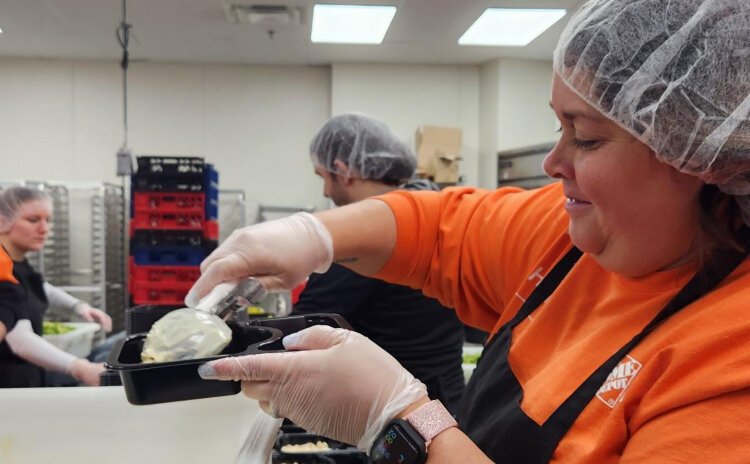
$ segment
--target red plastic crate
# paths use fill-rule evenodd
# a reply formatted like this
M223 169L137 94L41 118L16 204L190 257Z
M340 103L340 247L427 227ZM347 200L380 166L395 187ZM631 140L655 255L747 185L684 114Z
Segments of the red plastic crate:
M184 299L188 292L192 286L192 282L161 282L131 281L131 297L134 304L139 305L147 304L152 305L184 305Z
M167 213L152 211L136 211L130 223L131 237L136 229L147 230L163 230L167 229L178 230L203 230L205 225L204 215L202 212L198 213Z
M183 213L205 214L205 193L171 193L149 192L134 192L133 204L135 212Z
M211 240L219 240L219 226L218 221L214 220L209 220L205 222L204 229L204 238Z
M136 281L143 282L157 282L186 283L193 284L200 276L200 267L196 266L142 266L136 265L132 256L130 259L130 282Z

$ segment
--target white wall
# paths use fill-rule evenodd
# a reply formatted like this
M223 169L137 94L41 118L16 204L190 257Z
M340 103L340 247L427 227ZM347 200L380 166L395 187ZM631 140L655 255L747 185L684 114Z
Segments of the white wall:
M460 170L466 185L478 185L479 123L479 66L447 66L379 64L333 64L332 71L331 111L333 115L351 111L365 113L385 122L405 141L414 149L414 133L420 124L457 127L463 130L462 160Z
M483 64L480 74L480 87L482 92L480 137L482 147L480 160L481 182L483 186L496 187L497 163L496 159L497 151L515 149L555 141L557 137L555 131L558 125L554 114L549 107L549 102L552 77L552 62L511 59L501 59ZM539 168L541 174L541 164Z
M549 106L552 77L552 63L547 61L539 61L504 59L499 62L499 81L498 97L500 104L498 108L498 150L506 150L556 140L556 118Z
M130 145L136 154L200 155L215 163L220 171L222 188L239 188L246 191L250 202L249 218L253 218L256 204L327 207L320 181L313 175L307 156L309 141L330 115L350 111L365 112L385 121L412 147L417 126L427 124L461 127L464 137L461 170L465 184L495 188L496 151L554 141L554 116L548 107L551 63L502 59L480 66L357 64L335 64L330 67L229 66L138 62L131 64L129 76ZM122 97L120 69L117 62L20 59L0 59L0 161L0 179L72 180L76 181L115 180L115 154L122 143Z
M480 116L479 137L480 141L479 168L479 185L486 188L495 188L497 184L497 159L499 127L498 116L500 104L499 97L499 62L495 60L482 65L480 72Z
M309 141L330 114L330 69L322 67L231 66L133 63L129 73L129 143L135 154L200 155L215 163L220 173L222 188L243 188L253 203L299 206L309 205L326 206L319 180L313 174L307 156ZM3 161L0 179L79 180L115 180L115 154L122 143L122 100L120 71L117 63L108 62L2 59L0 63L0 100L4 109L0 114L0 157Z

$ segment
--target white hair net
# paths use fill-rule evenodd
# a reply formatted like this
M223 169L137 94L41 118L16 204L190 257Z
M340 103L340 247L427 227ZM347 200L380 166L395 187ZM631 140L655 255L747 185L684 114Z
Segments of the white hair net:
M395 136L385 124L368 117L357 114L344 114L332 118L323 126L312 142L310 148L310 155L314 164L330 172L347 176L381 181L389 184L398 185L412 177L416 168L416 159L409 147ZM337 160L346 166L337 166Z
M25 187L11 187L0 191L0 233L7 232L16 220L21 206L26 203L31 201L40 200L50 201L50 197L43 191L35 188Z
M750 0L593 0L586 3L570 20L554 54L554 68L566 84L590 104L652 148L658 159L720 188L723 192L736 196L746 223L750 221Z

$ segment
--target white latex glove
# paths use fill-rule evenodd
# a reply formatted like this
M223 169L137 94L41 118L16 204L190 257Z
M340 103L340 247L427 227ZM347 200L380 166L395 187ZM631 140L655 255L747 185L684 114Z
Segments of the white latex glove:
M330 266L333 258L333 246L330 234L320 221L308 213L298 213L285 218L253 225L234 231L226 241L201 263L201 276L191 289L185 299L186 306L194 308L202 297L218 284L252 276L257 277L267 290L290 289L303 280L312 272L326 272Z
M112 329L112 318L102 310L92 307L86 303L80 303L75 308L75 313L87 321L99 323L106 332L110 332Z
M412 404L427 397L426 387L401 366L394 358L364 336L355 332L323 326L315 326L284 338L285 349L302 351L283 353L274 353L225 358L205 364L198 369L201 377L225 380L242 380L245 394L260 401L260 407L276 416L289 418L297 424L313 432L357 446L367 452L389 421Z
M84 359L76 359L73 363L70 369L70 374L77 380L88 386L100 386L100 374L105 370L104 363L92 363Z

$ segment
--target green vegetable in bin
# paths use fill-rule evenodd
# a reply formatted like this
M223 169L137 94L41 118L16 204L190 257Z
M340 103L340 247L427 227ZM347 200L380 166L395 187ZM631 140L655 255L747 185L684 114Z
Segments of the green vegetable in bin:
M466 364L476 364L479 359L481 355L481 353L467 353L463 354L463 363Z
M42 334L45 335L58 335L68 333L74 331L76 327L63 323L59 322L43 321Z

